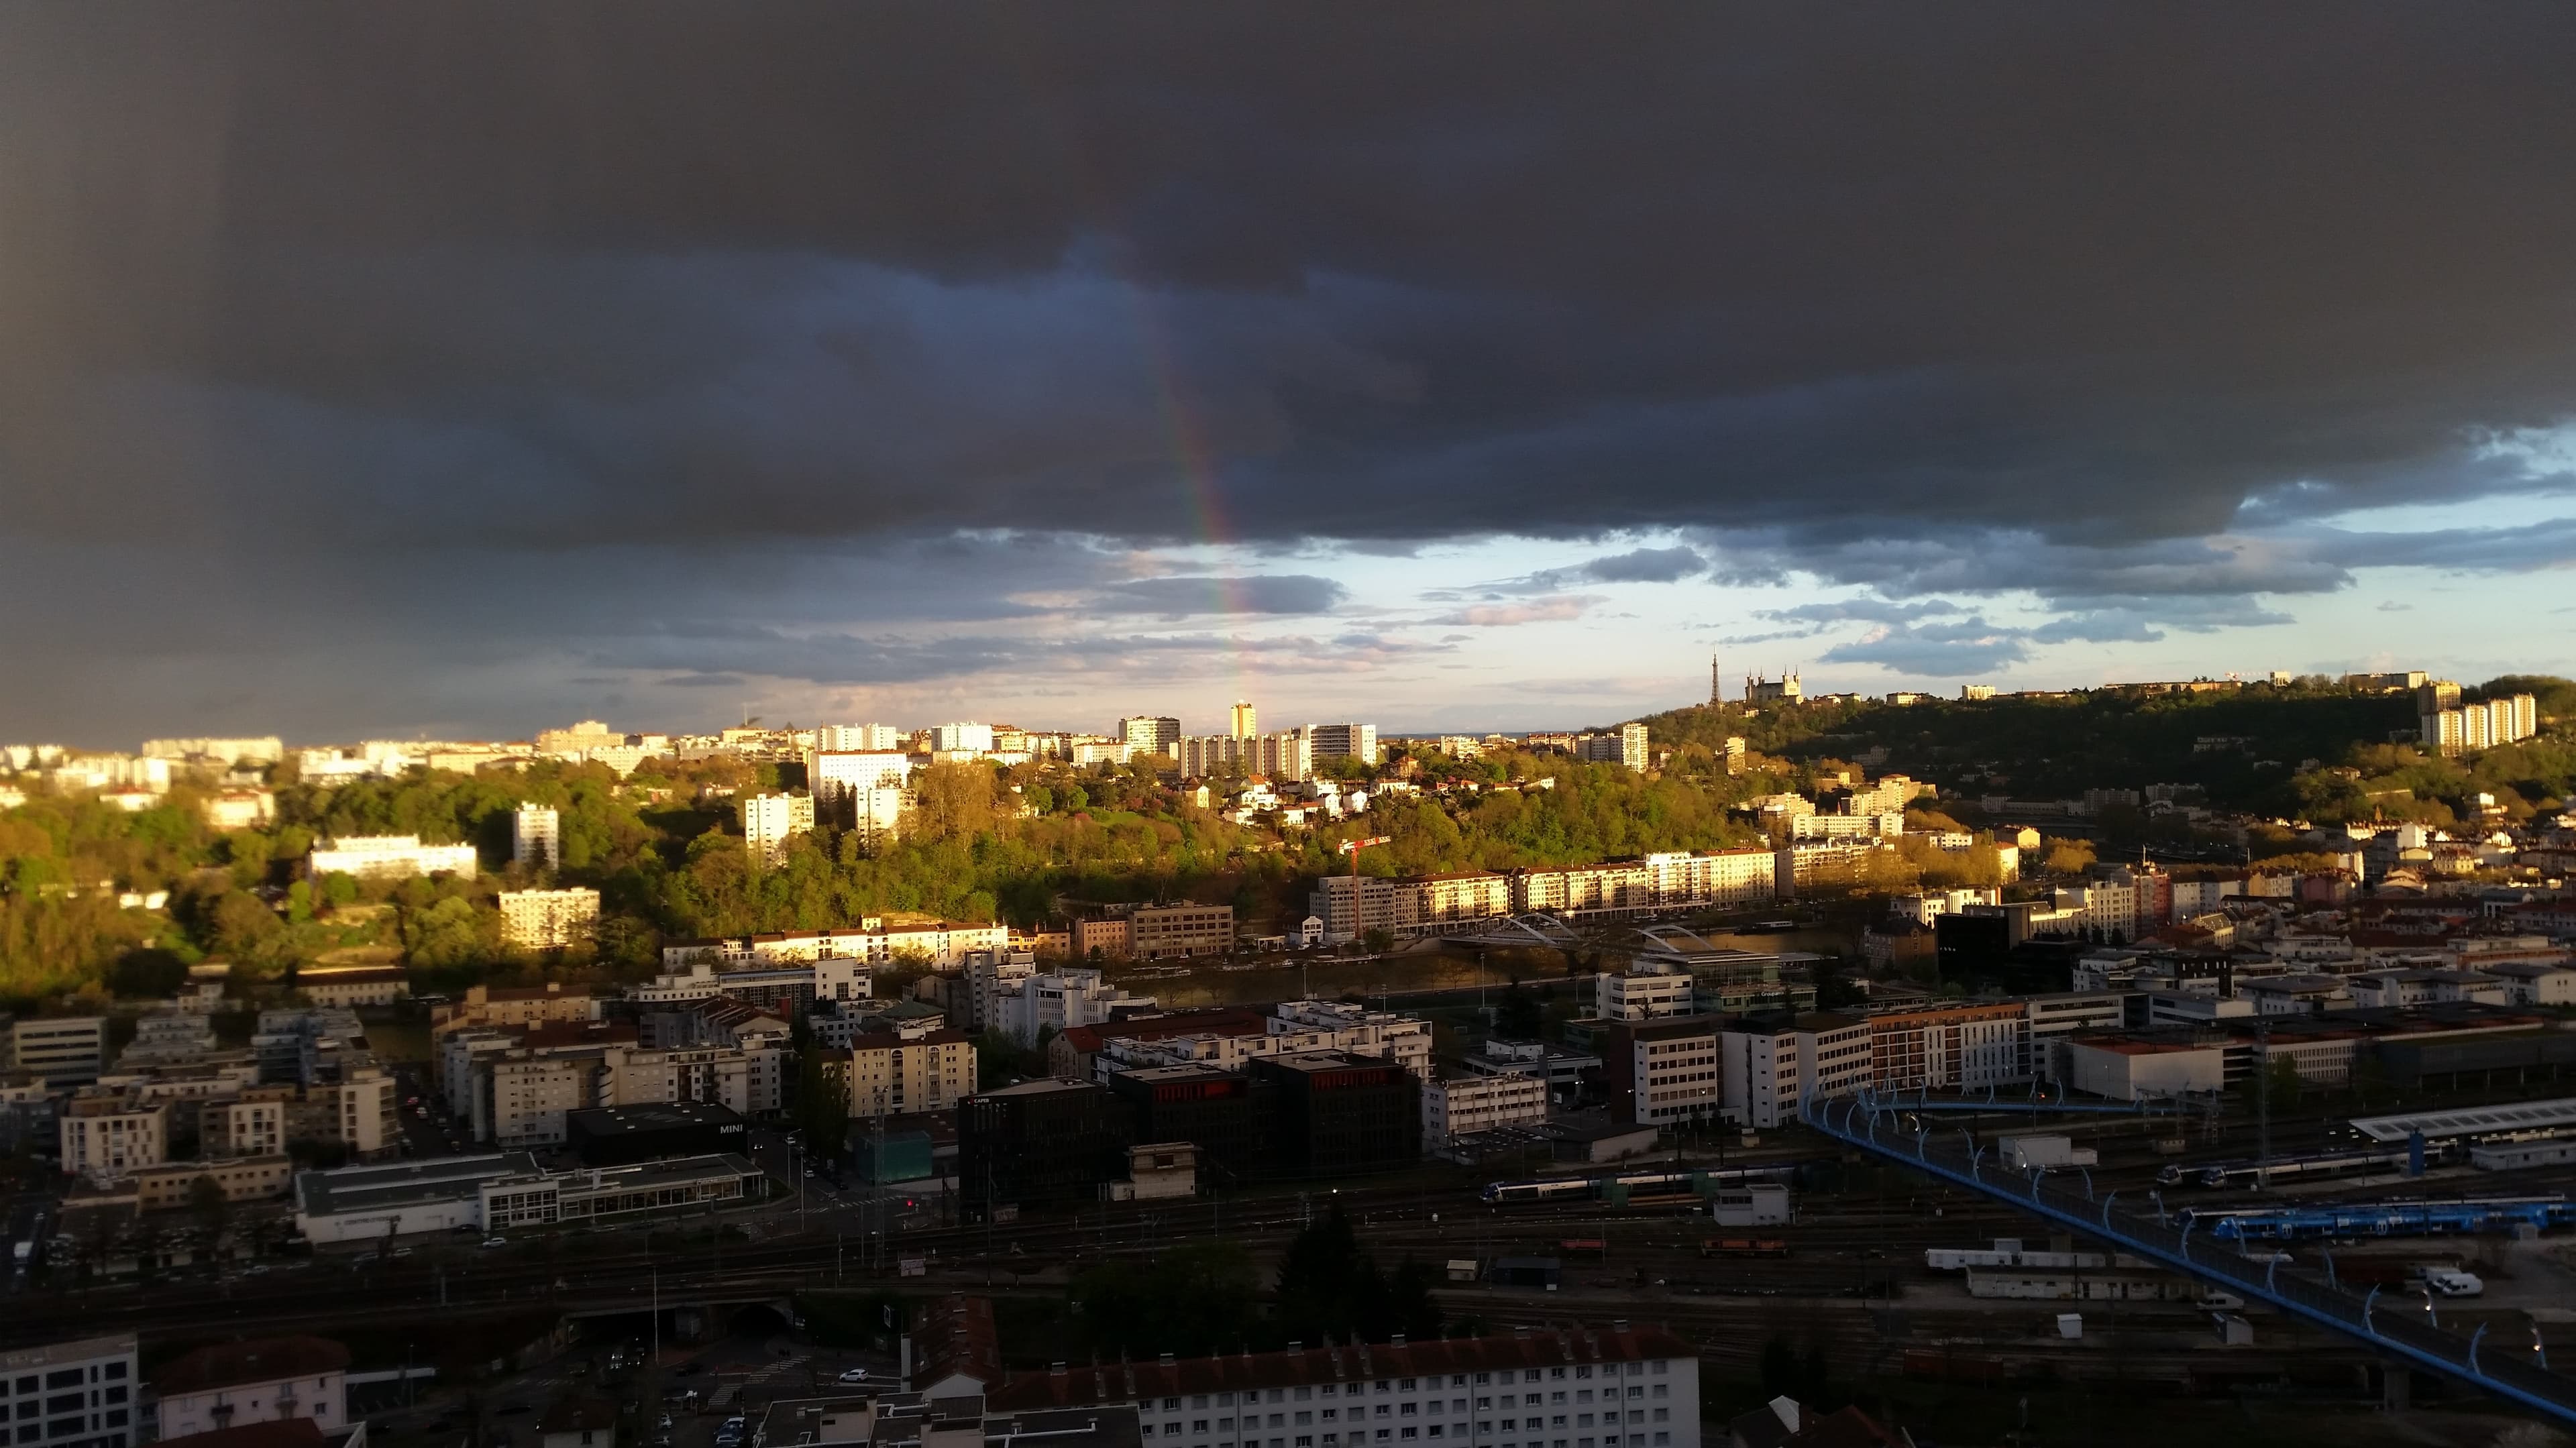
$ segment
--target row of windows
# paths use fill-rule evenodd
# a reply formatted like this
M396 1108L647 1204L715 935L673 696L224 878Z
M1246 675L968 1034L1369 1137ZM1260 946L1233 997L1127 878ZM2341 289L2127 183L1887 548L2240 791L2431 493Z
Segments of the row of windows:
M1373 1390L1380 1395L1442 1387L1439 1375L1425 1379L1417 1377L1267 1390L1267 1402L1285 1402L1292 1393L1296 1401L1307 1401L1319 1393L1322 1397L1361 1396ZM1596 1367L1589 1364L1545 1369L1506 1370L1473 1374L1477 1386L1499 1383L1554 1381L1595 1379ZM1652 1363L1599 1364L1599 1378L1634 1377L1669 1375L1670 1360L1660 1360ZM1159 1401L1162 1412L1178 1411L1184 1404L1180 1396L1166 1396ZM1231 1391L1213 1394L1216 1406L1234 1406L1238 1395ZM1243 1404L1263 1402L1262 1390L1246 1390L1239 1395ZM1191 1395L1188 1406L1199 1408L1210 1406L1211 1394ZM1467 1387L1468 1374L1448 1374L1447 1387ZM1669 1385L1656 1384L1652 1396L1659 1398L1669 1396ZM1155 1400L1147 1399L1138 1402L1139 1411L1152 1411ZM1579 1401L1591 1401L1591 1389L1582 1389ZM1479 1408L1492 1406L1490 1398L1477 1399ZM1513 1394L1503 1395L1504 1406L1511 1406ZM1631 1385L1628 1396L1639 1396L1637 1385ZM1523 1395L1535 1406L1536 1394ZM1459 1399L1459 1410L1464 1411L1464 1399ZM1604 1389L1605 1398L1616 1389ZM1565 1401L1560 1391L1555 1400Z
M1530 1427L1566 1426L1567 1414L1557 1413L1544 1420L1535 1416L1527 1420ZM1236 1430L1236 1420L1230 1416L1214 1420L1214 1431L1228 1435ZM1184 1430L1181 1420L1175 1419L1160 1425L1159 1432L1165 1436L1180 1436ZM1211 1430L1210 1419L1190 1419L1188 1432L1202 1436ZM1622 1419L1616 1409L1597 1413L1598 1421L1605 1426L1617 1426ZM1577 1427L1594 1427L1597 1416L1593 1411L1574 1414ZM1300 1411L1294 1414L1295 1426L1310 1426L1315 1420L1314 1412ZM1647 1409L1627 1409L1627 1422L1645 1423ZM1263 1427L1260 1416L1247 1414L1241 1424L1246 1431ZM1654 1408L1654 1422L1669 1422L1670 1408ZM1520 1421L1507 1417L1500 1422L1504 1432L1517 1431ZM1338 1409L1321 1409L1322 1422L1335 1423ZM1269 1427L1282 1427L1287 1414L1269 1414ZM1441 1438L1445 1424L1430 1424L1427 1437ZM1410 1439L1417 1437L1417 1427L1407 1425L1400 1430L1401 1438ZM1492 1432L1493 1422L1486 1421L1476 1424L1478 1432ZM1149 1423L1142 1428L1145 1436L1152 1436L1159 1430ZM1413 1416L1413 1404L1404 1405L1404 1416ZM1387 1417L1387 1408L1381 1404L1375 1416ZM1362 1417L1364 1409L1351 1409L1353 1419ZM1378 1429L1378 1437L1386 1438L1388 1429ZM1436 1415L1441 1405L1433 1402L1431 1412ZM1562 1405L1564 1394L1556 1394L1557 1405ZM1463 1433L1468 1425L1461 1423L1455 1426ZM1530 1403L1537 1405L1537 1395L1531 1395Z
M129 1377L130 1365L124 1359L57 1369L43 1374L41 1384L37 1374L27 1374L16 1377L13 1384L0 1378L0 1396L14 1388L15 1393L22 1395L54 1390L102 1381L117 1382ZM114 1400L122 1401L122 1389Z
M1651 1437L1645 1432L1614 1433L1570 1439L1533 1437L1523 1442L1513 1440L1497 1444L1494 1448L1596 1448L1622 1448L1623 1442L1629 1448L1668 1448L1672 1441L1671 1430L1653 1430ZM1317 1448L1312 1435L1300 1435L1294 1439L1295 1448ZM1323 1448L1339 1448L1339 1434L1322 1434ZM1281 1437L1267 1439L1267 1448L1288 1448L1289 1439ZM1244 1440L1242 1448L1261 1448L1261 1439ZM1352 1444L1356 1445L1363 1441L1365 1434L1353 1433ZM1534 1418L1526 1431L1538 1430L1543 1426ZM1212 1448L1208 1442L1193 1443L1189 1448ZM1492 1424L1478 1424L1479 1432L1490 1431ZM1384 1441L1388 1436L1386 1430L1378 1430L1377 1438ZM1406 1429L1403 1436L1412 1438L1414 1430Z

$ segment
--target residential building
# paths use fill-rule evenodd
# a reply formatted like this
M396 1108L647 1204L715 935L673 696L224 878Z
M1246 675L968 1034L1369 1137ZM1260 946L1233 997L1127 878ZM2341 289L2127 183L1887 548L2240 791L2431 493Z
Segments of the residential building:
M1726 1110L1743 1125L1765 1130L1795 1119L1807 1098L1828 1099L1851 1095L1869 1086L1872 1071L1870 1025L1864 1020L1830 1012L1744 1018L1727 1025L1721 1034Z
M1421 1101L1423 1150L1433 1154L1451 1145L1457 1138L1514 1126L1535 1126L1547 1120L1550 1094L1547 1080L1537 1075L1503 1074L1470 1074L1436 1077L1422 1084Z
M2030 1021L2022 1002L1948 1006L1874 1013L1866 1018L1870 1045L1870 1087L1881 1092L1971 1092L2029 1079Z
M247 762L254 765L267 765L279 763L285 756L281 740L277 735L239 738L195 737L144 740L139 753L146 757L192 762L228 767Z
M15 1413L15 1443L32 1448L130 1448L140 1440L141 1391L136 1335L130 1332L0 1351L0 1401Z
M1312 758L1318 761L1345 759L1355 759L1373 767L1380 760L1376 726L1372 724L1342 723L1309 726L1312 743Z
M1099 969L1071 967L1019 979L1016 994L997 994L994 1028L1021 1045L1036 1046L1047 1032L1154 1012L1154 1001L1107 983Z
M738 801L746 847L754 858L770 864L777 864L785 857L787 841L797 835L811 832L816 826L815 800L808 794L753 794Z
M1249 702L1238 701L1231 706L1229 718L1229 736L1237 740L1251 740L1257 738L1256 715L1255 707Z
M73 1017L29 1017L8 1022L6 1071L30 1075L53 1087L80 1086L97 1081L105 1064L106 1019L99 1016Z
M1701 852L1671 852L1646 855L1643 862L1648 872L1650 896L1656 905L1757 903L1775 898L1779 892L1774 852L1762 846Z
M1180 722L1175 718L1164 716L1138 716L1119 719L1116 735L1135 753L1173 754L1181 737Z
M208 826L219 833L258 828L274 818L274 795L267 790L227 790L204 798L201 810Z
M669 941L663 946L663 968L677 971L703 962L717 967L809 963L817 965L817 994L845 999L867 995L865 990L841 990L841 986L858 983L871 968L911 960L945 970L959 969L970 952L1010 949L1007 928L998 923L931 921L889 925L877 917L866 917L857 928Z
M968 953L961 974L967 992L963 1011L951 1010L967 1031L979 1032L998 1028L1003 1016L1018 1000L1022 984L1038 974L1033 952L1014 950L982 950Z
M909 800L911 757L900 751L815 751L805 754L809 788L818 822L858 831L871 840L891 838L899 831L902 813Z
M166 1102L144 1101L123 1093L74 1095L59 1111L59 1163L61 1171L100 1185L120 1181L135 1169L160 1165L167 1159L169 1107Z
M2576 1005L2576 970L2560 965L2528 961L2506 961L2479 964L2478 971L2501 982L2508 1003L2525 1006L2555 1006Z
M600 913L600 892L584 886L549 890L501 891L498 896L503 939L507 944L532 949L558 949L588 940Z
M1648 727L1641 723L1629 723L1612 732L1587 733L1579 737L1573 752L1577 758L1586 761L1615 763L1633 771L1643 772L1649 764Z
M1315 734L1309 726L1301 726L1294 729L1260 736L1258 772L1275 783L1304 783L1314 778L1317 755Z
M1358 1448L1376 1432L1447 1425L1450 1438L1488 1448L1552 1448L1590 1436L1602 1448L1700 1448L1699 1348L1671 1330L1621 1321L1602 1326L1521 1327L1488 1335L1385 1344L1337 1343L1275 1352L1024 1372L1012 1375L985 1400L989 1411L1047 1408L1121 1409L1137 1412L1148 1441L1180 1448L1263 1448L1270 1436L1311 1439L1299 1448Z
M522 801L512 815L512 861L514 865L531 870L556 870L561 866L560 816L555 807Z
M318 1337L294 1336L218 1343L187 1353L155 1374L160 1438L169 1439L267 1421L306 1419L327 1432L348 1426L345 1379L351 1356L342 1344Z
M930 743L933 754L957 754L980 755L992 752L994 745L994 730L992 725L973 722L952 722L932 726Z
M391 1005L410 996L409 971L398 965L311 967L299 969L294 976L294 989L316 1007L339 1010ZM505 931L507 924L506 904L504 914Z
M891 752L901 749L902 733L891 725L869 723L865 724L820 726L815 731L815 748L822 751L843 752Z
M147 1212L188 1206L199 1181L212 1181L225 1202L254 1202L284 1199L289 1193L295 1169L293 1158L282 1154L207 1162L172 1162L131 1171L126 1179L136 1188L138 1209Z
M1182 774L1205 779L1260 773L1260 741L1256 738L1230 736L1182 736L1175 745L1175 756Z
M1067 1029L1052 1040L1047 1047L1050 1074L1063 1080L1090 1081L1104 1076L1103 1061L1112 1069L1124 1063L1107 1053L1116 1042L1148 1043L1167 1040L1231 1038L1258 1042L1268 1037L1271 1018L1243 1007L1222 1007L1155 1014ZM1194 1047L1186 1057L1196 1059Z
M475 846L468 844L424 844L415 835L346 837L313 847L308 860L309 875L317 880L339 872L355 877L405 878L450 873L474 875L479 867Z
M873 1119L915 1113L949 1110L973 1093L977 1079L977 1051L965 1033L950 1028L910 1039L891 1032L861 1033L853 1038L847 1075L852 1117Z
M1585 865L1532 867L1513 870L1506 875L1508 913L1521 914L1541 912L1571 916L1609 912L1640 913L1656 905L1655 868L1644 860Z

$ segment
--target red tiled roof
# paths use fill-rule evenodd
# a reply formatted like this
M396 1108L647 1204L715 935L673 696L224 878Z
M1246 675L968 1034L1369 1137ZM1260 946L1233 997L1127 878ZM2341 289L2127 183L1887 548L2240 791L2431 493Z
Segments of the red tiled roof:
M351 1355L339 1342L312 1336L291 1336L218 1344L192 1351L161 1371L154 1383L162 1397L276 1380L313 1377L346 1370Z
M988 1407L1004 1411L1131 1402L1144 1397L1295 1386L1329 1382L1591 1363L1696 1357L1697 1349L1667 1327L1613 1327L1607 1330L1563 1328L1404 1344L1356 1344L1150 1363L1120 1363L1016 1374L988 1395Z
M185 1444L190 1448L317 1448L327 1440L318 1422L308 1416L252 1422L161 1440L163 1444Z
M956 1373L970 1377L991 1388L1004 1380L991 1300L962 1294L952 1294L927 1306L912 1333L919 1356L913 1382L927 1385Z

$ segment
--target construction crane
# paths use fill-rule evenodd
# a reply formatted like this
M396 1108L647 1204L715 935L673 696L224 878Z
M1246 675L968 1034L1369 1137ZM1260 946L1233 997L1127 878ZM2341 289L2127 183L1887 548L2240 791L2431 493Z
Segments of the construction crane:
M1392 843L1391 837L1376 836L1342 842L1336 846L1337 851L1350 856L1352 866L1351 877L1357 879L1357 854L1365 848Z

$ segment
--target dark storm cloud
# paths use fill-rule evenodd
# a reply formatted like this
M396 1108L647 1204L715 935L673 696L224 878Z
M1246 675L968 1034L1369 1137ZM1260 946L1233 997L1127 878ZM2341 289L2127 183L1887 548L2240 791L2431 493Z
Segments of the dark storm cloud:
M516 640L576 656L633 654L629 625L725 590L669 550L758 550L807 615L863 594L877 619L965 623L1045 614L1014 596L1114 586L1097 567L937 564L959 530L1128 545L1217 540L1400 554L1427 541L1501 531L1599 547L1680 529L1688 546L1635 548L1496 587L1449 621L1582 613L1584 584L1815 577L1897 598L2028 590L2064 613L2066 638L2143 638L2255 598L2342 588L2360 567L2541 567L2576 555L2570 526L2403 537L2339 531L2322 521L2361 506L2564 489L2566 452L2546 432L2576 414L2575 10L2559 4L1846 7L1341 6L1288 12L1181 6L13 6L0 23L0 542L35 555L112 538L202 582L185 618L110 599L76 630L137 658L235 642L279 604L294 577L419 578L393 558L433 549L460 595L367 600L416 666ZM1973 616L1909 617L1868 648L2008 661L2014 639ZM921 642L854 659L902 674L1024 654ZM48 621L71 607L37 572L9 572L0 607ZM1309 578L1251 613L1306 613L1341 602ZM759 673L760 662L659 649L674 670Z
M1334 580L1312 575L1257 575L1236 577L1176 576L1140 579L1103 590L1098 601L1108 610L1155 614L1171 619L1213 614L1288 615L1327 613L1343 601L1347 589Z

